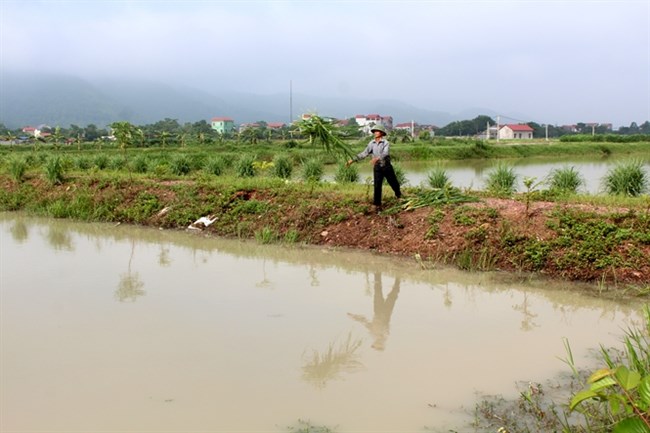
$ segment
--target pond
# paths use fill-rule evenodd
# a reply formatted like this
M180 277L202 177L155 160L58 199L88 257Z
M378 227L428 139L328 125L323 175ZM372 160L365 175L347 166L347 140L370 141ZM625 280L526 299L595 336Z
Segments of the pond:
M597 345L619 346L622 330L640 323L640 307L580 295L580 285L492 273L466 273L442 267L425 267L412 260L378 256L371 253L300 246L262 245L246 241L207 238L198 234L110 224L91 224L0 214L0 292L1 430L16 432L53 431L168 432L172 431L283 432L300 420L332 427L338 432L379 431L419 432L427 429L460 430L470 421L477 393L517 396L516 381L541 381L566 373L564 339L569 340L576 362L581 367L594 366Z
M646 155L629 156L625 155L603 157L545 157L506 159L470 160L458 160L440 161L441 166L446 170L452 184L457 187L464 189L480 190L484 189L488 175L500 162L512 166L517 176L517 191L524 192L525 188L522 181L526 178L535 178L535 183L542 182L548 177L553 170L566 167L572 167L583 176L585 184L579 192L593 194L602 193L602 179L606 176L607 172L617 164L632 159L637 159L643 162L643 166L650 177L650 158ZM436 165L435 161L407 161L396 163L403 170L409 186L426 186L428 175ZM357 165L360 176L359 183L372 182L372 170L368 158ZM329 167L325 180L333 180L335 168ZM536 189L547 189L548 185L540 184Z

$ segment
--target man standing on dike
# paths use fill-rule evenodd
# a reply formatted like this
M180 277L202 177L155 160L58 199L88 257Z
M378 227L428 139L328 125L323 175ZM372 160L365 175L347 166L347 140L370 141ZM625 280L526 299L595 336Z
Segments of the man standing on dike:
M374 191L373 202L378 211L381 207L382 201L382 192L383 180L385 179L393 190L397 199L401 198L400 186L393 167L391 163L389 151L390 143L385 137L387 133L382 125L376 125L370 130L374 134L374 138L369 143L365 150L355 156L354 158L347 161L347 166L353 163L372 155Z

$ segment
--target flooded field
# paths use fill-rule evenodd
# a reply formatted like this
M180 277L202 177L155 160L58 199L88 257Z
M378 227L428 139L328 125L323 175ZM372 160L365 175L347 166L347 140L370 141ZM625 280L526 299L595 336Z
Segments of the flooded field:
M516 395L516 381L544 381L569 369L560 359L565 357L563 339L568 339L579 367L594 365L593 351L600 344L617 346L624 329L640 320L640 308L579 295L578 286L490 273L466 273L444 268L424 269L414 260L388 258L366 253L204 238L199 234L132 227L29 218L16 214L0 214L0 394L1 432L98 432L283 432L300 419L341 432L406 432L464 430L478 393Z

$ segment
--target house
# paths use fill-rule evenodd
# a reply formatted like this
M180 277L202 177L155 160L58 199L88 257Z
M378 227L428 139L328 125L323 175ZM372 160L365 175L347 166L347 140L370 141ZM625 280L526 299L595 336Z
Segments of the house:
M393 120L392 116L382 116L378 114L373 114L363 115L359 114L355 116L355 121L359 126L362 131L367 134L370 134L370 130L372 126L379 125L383 125L386 129L390 131L393 127Z
M270 129L274 130L281 129L286 126L286 124L282 122L268 122L267 124L267 128Z
M498 132L498 139L532 139L534 130L529 126L525 124L507 124L502 126L501 126Z
M226 117L214 117L211 121L211 128L221 134L226 134L230 133L234 131L234 123L233 119Z

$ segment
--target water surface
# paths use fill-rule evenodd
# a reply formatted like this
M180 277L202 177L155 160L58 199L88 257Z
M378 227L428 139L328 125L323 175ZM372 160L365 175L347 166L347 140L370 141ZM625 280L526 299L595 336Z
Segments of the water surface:
M516 395L516 381L543 381L569 369L558 358L565 358L563 337L569 340L579 365L593 365L593 351L600 343L616 346L624 328L639 321L639 308L580 295L571 284L525 280L492 273L465 273L444 268L424 269L413 260L399 260L366 253L291 246L262 246L250 242L206 238L201 235L116 225L86 224L0 213L0 330L1 430L9 432L199 432L281 432L301 419L342 432L420 432L427 428L464 430L477 393Z

